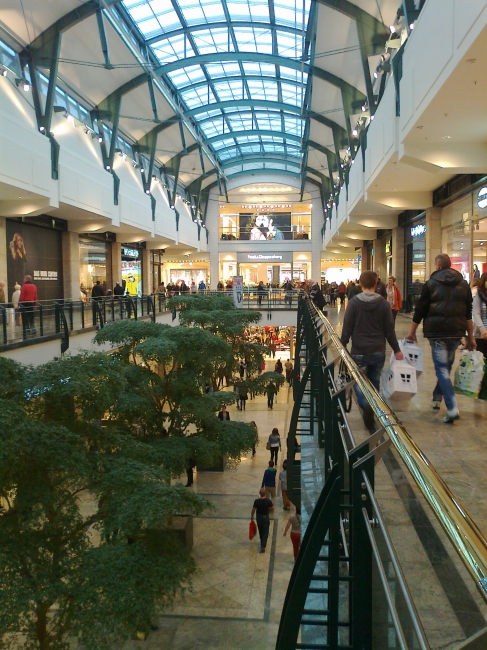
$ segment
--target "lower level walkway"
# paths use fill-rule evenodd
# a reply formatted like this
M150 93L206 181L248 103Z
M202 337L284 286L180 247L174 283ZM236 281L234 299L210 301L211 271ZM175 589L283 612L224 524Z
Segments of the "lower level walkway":
M223 473L195 473L194 491L214 503L214 509L205 512L194 520L194 540L193 555L199 570L193 582L193 591L188 593L158 622L159 630L151 632L146 642L132 642L124 647L157 650L268 650L274 647L283 603L293 564L292 544L289 535L283 538L283 530L290 513L283 510L279 487L271 522L267 552L260 555L258 535L250 543L248 535L251 508L261 486L262 478L269 459L266 443L272 428L277 427L281 435L283 448L278 460L279 472L286 452L285 442L292 408L292 394L286 383L280 390L272 411L267 408L267 398L263 395L247 401L246 411L238 411L235 406L229 408L231 419L248 422L254 420L258 426L259 440L256 457L244 456L236 470ZM274 362L268 361L268 370L273 369Z

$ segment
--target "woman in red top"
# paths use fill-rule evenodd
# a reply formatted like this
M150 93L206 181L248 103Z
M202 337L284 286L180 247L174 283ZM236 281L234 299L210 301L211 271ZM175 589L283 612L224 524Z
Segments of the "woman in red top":
M395 285L396 279L394 276L390 276L388 280L388 284L386 288L387 295L387 299L391 307L392 312L394 321L395 322L398 311L402 308L402 299L401 294L399 288Z

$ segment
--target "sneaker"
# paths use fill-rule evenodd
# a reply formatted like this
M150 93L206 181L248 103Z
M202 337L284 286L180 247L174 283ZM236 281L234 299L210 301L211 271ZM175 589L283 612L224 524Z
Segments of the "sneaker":
M451 424L460 418L458 411L450 412L447 411L447 414L444 416L443 421L444 423Z
M439 410L440 408L440 401L433 399L432 402L432 406L433 410Z

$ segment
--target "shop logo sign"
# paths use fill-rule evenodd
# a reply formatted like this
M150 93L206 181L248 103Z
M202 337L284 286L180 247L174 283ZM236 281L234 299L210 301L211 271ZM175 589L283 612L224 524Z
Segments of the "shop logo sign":
M54 271L34 270L33 273L33 281L58 281L58 272Z
M278 255L274 254L275 255L255 254L248 254L247 257L249 261L271 261L273 260L282 261L283 258L282 255Z
M479 190L477 197L477 203L478 207L482 209L487 207L487 187L484 187Z
M424 235L426 232L426 225L424 224L419 224L410 228L410 233L412 237L418 237Z
M125 247L121 250L123 250L123 255L129 257L138 258L139 256L139 250L137 249L127 248Z

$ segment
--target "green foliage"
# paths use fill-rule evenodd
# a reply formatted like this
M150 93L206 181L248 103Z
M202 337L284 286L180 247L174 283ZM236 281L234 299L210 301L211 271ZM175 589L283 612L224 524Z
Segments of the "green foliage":
M169 302L170 307L180 308L180 324L198 327L211 332L227 341L231 349L231 357L227 363L227 376L230 377L233 371L237 369L238 361L241 357L246 360L249 375L256 375L263 362L266 348L249 342L244 337L244 332L246 328L259 322L261 317L259 312L236 308L232 299L225 295L211 295L192 294L172 298Z
M14 647L19 633L23 636L23 648L46 650L67 650L67 636L77 634L80 642L90 650L106 649L122 643L136 631L147 629L159 610L173 599L176 593L184 589L196 569L193 562L168 525L172 513L197 514L210 504L179 485L171 486L169 473L158 465L158 452L115 420L103 429L92 421L116 408L117 398L128 389L124 371L127 365L118 359L96 354L59 360L35 369L3 364L11 374L8 389L3 391L0 401L0 420L7 424L0 433L0 495L3 501L0 516L0 648Z

